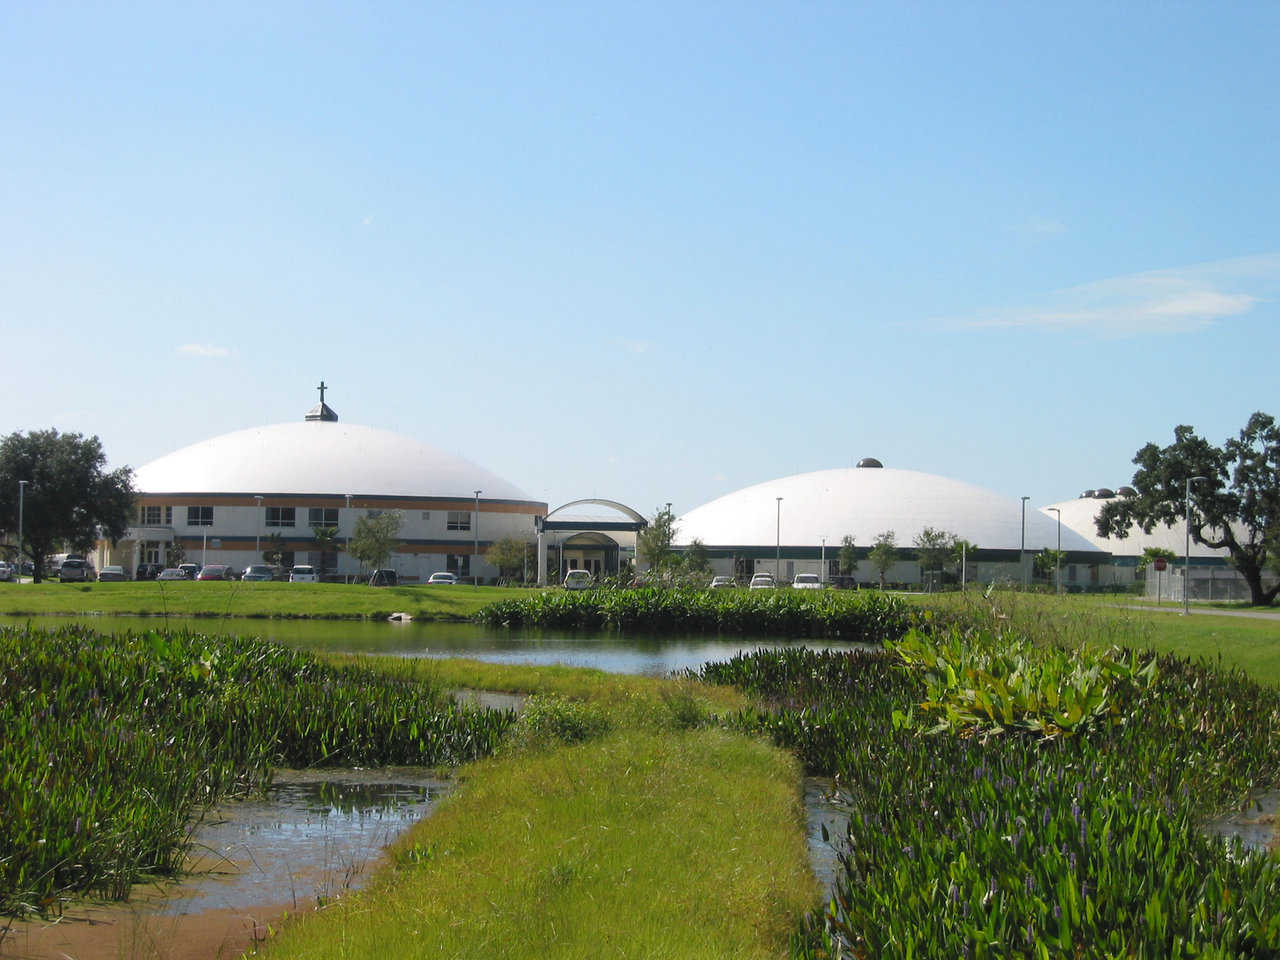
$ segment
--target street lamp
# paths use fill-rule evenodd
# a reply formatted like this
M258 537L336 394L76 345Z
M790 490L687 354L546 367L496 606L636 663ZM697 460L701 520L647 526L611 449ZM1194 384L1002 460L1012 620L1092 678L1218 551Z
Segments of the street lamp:
M775 571L775 583L780 583L780 507L783 497L776 497L777 517L777 537L776 548Z
M478 566L478 538L479 516L479 496L482 491L479 489L474 490L475 502L475 508L473 526L473 546L472 571L473 587L478 587L478 574L475 568Z
M826 536L821 536L821 550L820 569L819 574L820 582L825 583L825 573L826 569L825 556L825 552Z
M1024 588L1029 587L1029 577L1025 561L1025 528L1026 502L1031 498L1028 496L1021 496L1021 533L1020 556L1020 570L1024 584Z
M261 510L263 498L264 499L263 495L253 495L253 499L256 501L255 548L255 563L261 559L260 546L260 540L263 518Z
M1048 510L1057 514L1057 547L1055 559L1055 577L1056 593L1061 594L1060 558L1061 552L1061 510L1058 508L1047 508Z
M1190 534L1190 517L1191 513L1190 496L1191 483L1195 481L1208 481L1208 477L1196 476L1186 479L1185 500L1185 534L1184 557L1184 576L1183 583L1184 605L1183 615L1189 615L1189 556Z
M19 513L18 536L18 573L17 582L21 582L23 566L23 517L25 486L31 482L28 480L19 480Z

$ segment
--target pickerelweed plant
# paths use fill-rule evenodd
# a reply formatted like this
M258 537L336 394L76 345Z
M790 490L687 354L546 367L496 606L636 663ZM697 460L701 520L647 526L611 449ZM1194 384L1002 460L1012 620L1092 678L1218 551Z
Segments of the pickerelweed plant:
M131 885L145 875L175 873L183 861L193 820L209 804L266 786L274 766L353 765L454 765L492 753L515 713L458 708L424 678L392 676L356 666L331 666L309 654L254 639L160 632L105 634L74 625L57 630L0 628L0 913L50 912L69 890L127 899Z
M543 592L490 605L478 612L477 620L492 626L683 633L836 638L879 644L885 637L898 637L925 615L894 597L875 591L846 592L777 590L757 591L734 590L716 591L681 588L644 587L635 589Z
M991 635L969 638L944 632L940 639L913 636L879 654L763 651L703 669L704 680L733 683L757 698L758 708L739 713L735 721L795 750L811 772L835 777L839 797L851 820L840 842L840 869L830 901L797 938L792 955L805 958L1116 957L1280 957L1280 866L1274 857L1208 836L1206 821L1241 804L1280 778L1280 691L1260 686L1237 672L1123 650L1078 654Z

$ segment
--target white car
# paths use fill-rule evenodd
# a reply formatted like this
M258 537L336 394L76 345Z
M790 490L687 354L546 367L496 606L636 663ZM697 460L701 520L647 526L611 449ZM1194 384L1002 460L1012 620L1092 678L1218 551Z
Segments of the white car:
M289 582L294 583L315 583L319 582L318 574L313 566L309 565L296 565L292 567L290 574Z
M4 561L0 561L0 581L7 581L11 582L17 580L17 569L16 565L12 565Z
M427 581L428 585L456 585L458 581L456 574L446 571L439 571L432 574Z
M765 589L773 589L777 586L773 575L766 573L757 573L753 576L748 588L752 590Z
M799 589L822 590L824 586L817 574L807 573L796 574L791 585L795 589Z
M736 585L733 577L729 576L718 575L713 577L709 585L709 589L719 589L732 588Z
M585 590L594 587L594 581L592 575L588 570L582 569L569 570L564 579L563 585L566 590Z

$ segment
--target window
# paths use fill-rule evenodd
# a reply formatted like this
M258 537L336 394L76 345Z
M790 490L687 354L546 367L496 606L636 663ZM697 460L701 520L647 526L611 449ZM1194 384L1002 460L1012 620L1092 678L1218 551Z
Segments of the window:
M449 511L447 515L447 520L446 529L449 531L469 531L471 528L471 513L468 511Z
M156 526L161 525L162 509L159 505L144 505L139 507L139 525L146 526ZM172 526L172 506L163 506L163 525Z
M141 558L141 562L152 564L158 564L160 561L160 544L155 541L144 541L140 549Z
M187 509L187 526L213 526L213 506L189 506Z
M295 508L291 507L268 507L266 510L266 520L265 522L267 527L295 527Z
M427 521L430 519L430 511L423 511L421 516L422 520Z
M339 523L338 518L339 512L337 508L310 508L308 511L308 525L314 527L337 527Z
M471 556L468 553L463 555L447 555L447 570L461 576L469 576Z

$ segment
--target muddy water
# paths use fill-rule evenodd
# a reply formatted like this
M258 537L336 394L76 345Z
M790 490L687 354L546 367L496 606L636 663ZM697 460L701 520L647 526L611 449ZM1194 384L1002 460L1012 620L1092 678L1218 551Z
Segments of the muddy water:
M1276 833L1277 816L1280 811L1280 791L1269 791L1256 797L1243 809L1211 822L1206 827L1207 832L1229 842L1238 836L1244 849L1248 851L1265 851L1280 848L1280 839Z
M827 891L833 887L839 871L838 855L847 830L849 818L834 796L834 785L832 779L809 777L805 779L805 805L808 848L812 868L822 890ZM823 832L824 827L828 836L824 839Z
M212 811L195 827L188 875L179 882L138 886L129 904L87 904L72 906L59 921L16 923L0 944L0 957L90 960L125 958L180 960L240 955L277 929L285 916L319 908L366 883L383 856L383 848L408 826L430 813L433 805L451 786L420 769L398 768L389 770L278 771L267 797L228 804Z

